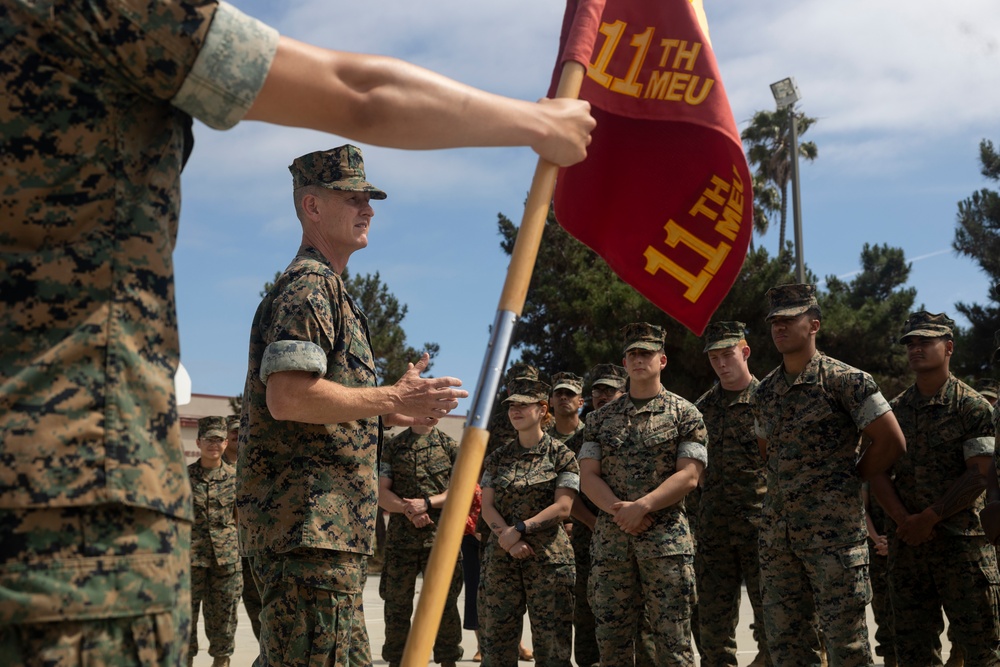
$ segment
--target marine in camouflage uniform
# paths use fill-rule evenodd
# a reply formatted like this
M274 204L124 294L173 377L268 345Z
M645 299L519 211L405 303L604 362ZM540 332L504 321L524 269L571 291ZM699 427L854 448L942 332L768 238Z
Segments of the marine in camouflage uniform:
M386 443L380 462L379 475L379 505L391 514L388 523L385 560L379 584L379 593L384 601L385 635L382 657L392 666L400 664L409 631L417 576L425 573L442 507L446 500L452 469L458 455L458 444L438 428L414 426L398 434ZM434 661L446 666L453 666L462 656L462 627L457 601L462 585L462 571L460 563L453 572L434 647Z
M816 334L820 327L821 314L813 285L798 284L776 287L767 292L771 310L767 317L773 340L784 362L764 378L752 398L756 432L767 463L767 489L763 507L760 542L761 581L768 646L775 665L820 665L811 625L802 621L817 615L832 665L851 667L872 664L865 610L871 598L864 514L861 493L861 479L886 470L904 449L904 441L889 407L870 375L816 351ZM860 431L873 440L859 461Z
M583 406L583 378L570 372L560 372L552 375L552 394L550 398L551 411L554 418L546 432L555 439L564 442L575 434L583 429L584 425L580 418L579 413Z
M645 323L635 323L624 327L624 363L630 377L630 393L587 415L580 457L583 487L589 498L602 510L597 520L591 546L592 564L589 597L595 615L602 667L634 665L634 642L645 612L649 616L658 664L694 665L691 620L692 607L696 602L694 567L694 546L686 515L684 497L695 487L706 462L707 432L701 415L691 403L667 391L660 383L660 374L667 364L662 328Z
M478 598L483 667L504 667L517 664L519 642L525 610L529 613L535 659L540 667L570 667L573 605L571 601L574 578L573 551L563 525L579 486L579 469L576 459L566 446L542 432L537 430L538 442L531 446L521 445L519 433L511 442L492 453L484 462L482 514L489 525ZM504 403L531 406L547 401L549 386L542 381L521 379L508 385L510 393ZM509 539L513 541L506 549L502 544Z
M315 229L339 230L335 222L322 222L339 215L352 224L356 218L343 210L357 205L359 211L371 210L367 200L341 199L323 190L365 194L379 200L386 195L366 181L360 150L350 145L303 155L291 164L299 218L303 225L303 246L259 306L252 325L237 467L240 552L251 559L254 577L262 598L260 651L263 664L304 665L316 659L340 666L371 663L361 612L367 556L371 555L377 508L376 456L382 429L378 411L365 407L370 416L337 423L309 423L291 418L275 419L268 404L268 383L297 377L320 378L322 389L363 397L352 390L362 388L375 392L376 373L365 316L347 293L339 275L355 246L329 246L330 258L311 245ZM322 405L333 407L328 397Z
M224 417L204 417L198 421L198 446L202 453L200 459L187 467L191 482L195 517L191 541L191 570L192 630L190 639L188 665L198 652L197 625L200 606L204 606L206 635L209 641L209 654L214 658L213 667L228 667L230 657L234 651L234 638L237 625L237 612L242 586L242 573L237 539L235 506L236 484L234 468L222 461L227 434Z
M502 399L498 396L488 425L489 435L484 456L484 461L490 454L511 441L517 434L503 406ZM504 399L509 393L509 388L512 382L519 379L539 380L539 373L536 368L525 363L517 362L509 367L504 377L505 388L503 394ZM490 532L485 520L480 513L475 531L485 536ZM482 558L489 540L483 539L480 543L480 554Z
M753 611L754 638L758 647L757 665L770 665L764 628L760 587L758 548L761 509L766 488L764 466L757 445L750 399L759 382L746 367L750 349L745 339L745 323L722 321L710 324L705 333L705 349L719 381L694 403L704 417L709 439L708 465L703 476L695 562L699 599L698 609L701 663L702 667L737 666L736 630L739 620L741 586L745 583Z
M599 664L600 658L596 637L596 624L587 593L591 567L590 547L595 523L600 509L581 492L574 501L572 512L572 525L571 542L573 547L576 570L576 582L574 588L574 658L578 667L591 667ZM623 367L612 364L597 364L590 372L593 408L596 410L623 395L627 373ZM637 667L654 667L652 640L646 634L646 640L637 637L636 663ZM577 456L583 444L583 430L580 429L564 443Z
M0 4L0 154L4 219L0 238L0 532L0 655L7 664L184 664L191 627L190 570L191 491L186 472L174 391L178 349L171 256L178 226L180 176L193 115L213 128L230 128L244 116L264 82L277 45L278 33L225 4L179 0L134 4L3 0Z
M909 361L917 382L890 402L907 440L907 453L894 464L892 479L886 473L873 480L872 487L888 515L889 558L888 578L895 623L895 651L900 666L941 665L942 607L948 617L951 634L970 667L1000 665L1000 629L998 625L998 576L995 552L987 540L978 516L984 505L984 478L994 474L995 434L989 402L949 372L954 322L945 315L920 311L910 315L899 341L906 346Z

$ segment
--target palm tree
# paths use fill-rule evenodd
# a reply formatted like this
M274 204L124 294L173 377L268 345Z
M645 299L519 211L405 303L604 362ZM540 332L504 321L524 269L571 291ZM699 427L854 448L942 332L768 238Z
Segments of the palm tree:
M774 111L757 111L741 134L746 150L748 162L755 169L753 180L755 202L754 219L754 228L761 235L767 230L771 215L780 212L779 252L785 248L788 202L787 191L791 175L790 144L791 114L794 107L785 107ZM817 120L795 110L797 125L797 134L801 137ZM799 156L811 161L817 157L818 150L814 142L798 142Z

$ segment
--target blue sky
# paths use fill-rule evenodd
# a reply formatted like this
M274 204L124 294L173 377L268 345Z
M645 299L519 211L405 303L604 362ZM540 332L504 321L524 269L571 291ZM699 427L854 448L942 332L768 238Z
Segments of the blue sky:
M974 263L950 251L958 202L988 184L978 171L978 143L986 137L1000 144L1000 15L993 0L970 0L946 4L924 0L757 0L749 2L705 0L711 37L738 126L742 129L755 110L774 108L769 83L793 75L802 93L801 110L819 120L805 137L819 145L819 159L801 166L805 264L819 276L852 274L864 242L902 247L912 266L910 285L916 288L918 305L955 315L955 301L985 301L989 284ZM479 374L507 265L495 226L498 211L518 221L537 158L529 149L473 149L413 152L363 146L369 179L390 195L376 204L369 247L355 254L348 267L353 274L379 272L391 291L410 308L404 326L412 347L432 340L442 347L431 374L458 376L472 393ZM286 166L299 154L344 144L342 137L247 122L221 134L197 123L195 152L184 174L181 223L175 257L182 358L196 393L232 395L243 389L249 328L262 285L291 260L301 237L291 204L291 180ZM483 89L531 100L544 95L555 56L563 5L552 1L506 0L502 2L370 0L361 4L330 0L296 0L281 3L235 0L235 6L274 25L284 35L326 47L400 57ZM776 229L754 242L776 252Z

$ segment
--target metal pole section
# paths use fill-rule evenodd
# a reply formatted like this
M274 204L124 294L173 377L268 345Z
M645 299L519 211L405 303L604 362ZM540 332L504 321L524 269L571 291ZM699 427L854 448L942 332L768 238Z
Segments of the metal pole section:
M478 384L473 397L473 402L466 426L483 429L487 429L493 403L497 393L509 351L514 329L518 316L512 311L497 310Z
M799 157L797 133L797 116L793 105L789 109L791 120L791 174L793 190L793 217L797 282L806 283L804 264L804 257L802 233L799 164Z

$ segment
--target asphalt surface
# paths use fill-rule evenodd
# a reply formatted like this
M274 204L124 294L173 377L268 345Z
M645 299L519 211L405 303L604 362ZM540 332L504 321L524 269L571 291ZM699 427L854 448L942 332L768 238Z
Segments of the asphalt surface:
M383 603L378 594L379 575L369 576L366 587L364 603L368 630L372 647L375 666L388 664L380 656L384 636ZM239 622L236 635L236 649L231 661L231 667L251 667L257 655L257 643L242 603L239 608ZM744 589L740 612L740 620L737 632L738 660L741 667L750 664L756 654L756 646L751 633L752 612ZM212 659L207 652L208 643L204 633L203 616L200 616L198 631L201 650L194 660L195 667L211 667ZM473 631L463 631L464 658L459 665L475 665L472 658L476 651L476 641ZM524 644L531 646L530 630L525 618ZM868 621L869 629L873 636L875 625L869 606ZM951 647L946 637L942 636L945 660ZM521 661L519 667L529 667L532 663ZM418 593L422 582L419 578L417 584ZM459 609L463 609L463 602L460 598ZM880 659L876 657L876 665L881 665Z

